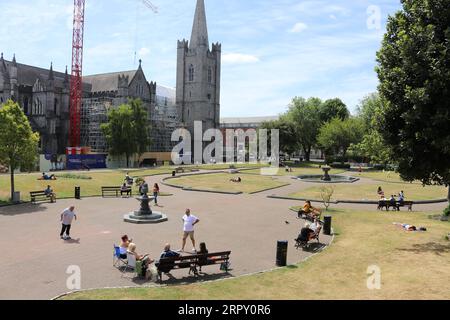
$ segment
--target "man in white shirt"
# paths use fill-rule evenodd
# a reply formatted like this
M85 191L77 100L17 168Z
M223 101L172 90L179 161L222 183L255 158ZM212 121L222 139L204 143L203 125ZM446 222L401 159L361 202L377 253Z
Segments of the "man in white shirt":
M183 252L184 252L185 247L187 238L190 237L191 240L193 245L193 252L196 252L194 233L194 226L201 221L196 217L192 215L190 209L187 209L185 214L182 219L184 224L184 232L182 244L182 249L178 251Z
M61 228L60 238L64 240L70 240L70 232L71 226L73 219L77 220L77 217L75 213L75 208L76 207L72 206L63 211L61 214L62 230Z

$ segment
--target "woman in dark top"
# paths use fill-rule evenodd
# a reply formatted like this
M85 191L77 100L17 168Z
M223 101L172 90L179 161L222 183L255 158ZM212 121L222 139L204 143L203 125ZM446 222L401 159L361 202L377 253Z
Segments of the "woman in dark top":
M313 239L315 234L315 232L311 229L310 228L310 224L308 223L306 223L304 229L303 227L298 238L299 241L302 241L307 242Z

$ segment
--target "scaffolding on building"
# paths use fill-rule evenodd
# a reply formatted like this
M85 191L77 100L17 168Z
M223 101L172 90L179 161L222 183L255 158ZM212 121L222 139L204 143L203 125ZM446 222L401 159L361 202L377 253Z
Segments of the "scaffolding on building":
M83 103L81 113L81 138L82 144L91 148L91 152L98 153L108 153L108 145L100 126L108 121L108 112L113 105L113 98L101 97L99 98L95 98L83 99Z

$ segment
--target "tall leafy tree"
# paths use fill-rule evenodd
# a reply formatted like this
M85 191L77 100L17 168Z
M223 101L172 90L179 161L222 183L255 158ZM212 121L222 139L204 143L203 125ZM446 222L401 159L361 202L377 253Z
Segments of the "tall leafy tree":
M15 170L21 167L31 168L37 159L39 140L39 134L33 132L30 124L26 116L19 105L11 100L9 100L2 106L0 106L0 162L9 167L10 172L11 200L13 199L15 188L14 174Z
M298 141L295 128L295 124L287 119L287 117L283 115L277 120L273 121L269 121L262 124L261 128L269 130L274 129L279 129L279 140L280 151L290 155L294 153L299 149L298 145Z
M319 115L321 123L326 123L330 121L335 118L338 118L342 120L348 119L350 117L350 113L347 107L343 101L338 98L334 98L336 99L331 99L327 100L320 105L319 110Z
M407 181L418 179L425 184L450 184L450 6L448 0L401 0L403 8L388 20L386 33L380 50L377 55L378 64L377 71L380 82L379 92L387 102L382 112L381 132L385 140L392 148L400 175Z
M148 113L143 106L141 99L134 99L129 102L132 112L132 120L133 126L136 131L135 133L137 138L137 152L140 156L147 151L150 144L151 144L150 133L150 128L148 118Z
M136 100L132 100L129 104L125 104L111 110L108 115L108 122L102 125L102 130L105 136L110 149L110 154L119 156L124 154L126 158L127 168L130 164L130 157L135 154L141 154L147 150L149 143L149 132L148 117L146 112L143 108L140 101Z
M319 112L322 101L318 98L311 98L307 100L300 97L295 97L289 107L289 110L286 115L286 119L294 124L298 145L302 148L305 155L306 161L310 161L311 150L316 145L318 132L321 124L320 119Z
M364 127L361 120L357 118L351 118L344 120L337 118L335 118L321 127L319 133L317 140L319 145L323 148L327 155L340 155L345 157L350 146L361 142L364 131Z

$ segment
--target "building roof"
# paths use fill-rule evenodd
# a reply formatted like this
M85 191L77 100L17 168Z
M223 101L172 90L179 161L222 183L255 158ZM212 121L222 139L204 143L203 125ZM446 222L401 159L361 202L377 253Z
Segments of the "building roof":
M83 76L83 83L87 83L92 85L92 92L103 92L118 91L118 86L119 76L124 76L122 75L128 76L128 85L130 84L137 72L137 70L132 70L130 71L114 72L110 73L91 75L87 76Z
M222 118L220 122L222 123L220 124L229 124L227 125L234 124L238 125L241 124L260 124L264 122L271 121L275 121L279 119L279 116L267 116L263 117L242 117L226 118Z
M18 63L17 64L17 71L18 83L19 85L32 86L36 83L36 79L40 79L41 81L45 81L49 78L50 70L48 69L41 68ZM53 71L53 75L55 82L57 86L61 87L65 77L65 73ZM12 66L13 62L4 60L5 64L8 69Z
M176 90L175 88L159 85L157 85L156 90L156 94L157 96L166 97L170 99L175 100Z

